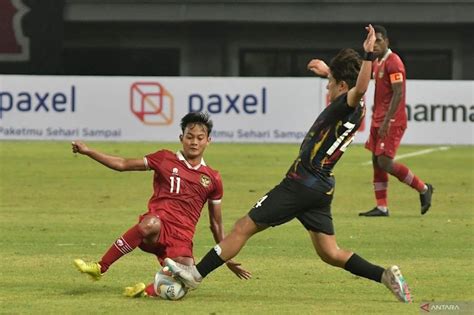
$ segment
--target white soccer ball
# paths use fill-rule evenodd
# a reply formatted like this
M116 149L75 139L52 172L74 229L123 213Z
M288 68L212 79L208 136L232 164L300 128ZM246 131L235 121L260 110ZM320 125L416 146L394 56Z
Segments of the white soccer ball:
M155 291L162 299L171 300L178 300L182 298L187 294L187 290L183 284L178 280L173 277L171 272L168 269L168 267L164 267L156 273L154 283L154 287Z

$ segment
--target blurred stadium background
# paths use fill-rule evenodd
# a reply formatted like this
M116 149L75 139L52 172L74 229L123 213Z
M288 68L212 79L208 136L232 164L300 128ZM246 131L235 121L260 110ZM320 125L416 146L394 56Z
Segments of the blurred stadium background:
M318 56L326 60L343 47L360 47L360 33L365 23L380 23L387 27L392 46L402 57L408 70L408 79L474 80L474 4L473 0L419 0L415 1L371 0L296 0L292 1L274 0L237 1L233 0L208 1L190 0L175 1L141 0L0 0L0 7L0 73L29 74L177 76L308 76L305 66L310 57ZM29 53L20 52L11 36L23 33L30 41ZM9 23L14 7L28 11L24 17Z

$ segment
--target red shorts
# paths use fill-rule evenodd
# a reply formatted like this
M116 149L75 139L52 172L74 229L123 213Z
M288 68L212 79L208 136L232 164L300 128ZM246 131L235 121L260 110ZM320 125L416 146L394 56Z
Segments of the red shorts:
M379 137L378 133L379 127L375 127L371 126L369 138L365 144L365 148L373 152L374 155L377 156L384 155L393 159L400 144L402 138L406 129L406 126L393 126L389 127L388 133L383 139Z
M164 259L168 257L173 258L181 256L184 257L191 257L194 261L193 254L193 245L192 240L190 240L183 238L183 234L180 229L168 221L162 219L158 214L148 212L139 216L139 222L141 222L145 216L150 214L159 218L161 222L161 228L159 238L155 244L140 244L139 248L146 252L156 255L160 265L164 266Z

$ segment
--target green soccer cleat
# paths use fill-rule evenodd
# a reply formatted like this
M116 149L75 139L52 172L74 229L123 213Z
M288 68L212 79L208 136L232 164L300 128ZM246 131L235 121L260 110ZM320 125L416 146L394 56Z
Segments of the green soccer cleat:
M128 287L127 286L124 290L123 295L127 297L134 298L144 297L148 296L146 292L145 291L146 285L143 283L138 283L132 286Z
M78 270L82 273L85 273L89 275L92 279L92 280L96 281L100 280L102 276L101 271L101 267L99 263L95 262L86 262L81 259L74 259L74 264Z
M395 296L400 302L411 303L412 299L410 291L408 286L398 266L394 265L386 269L383 273L381 281Z

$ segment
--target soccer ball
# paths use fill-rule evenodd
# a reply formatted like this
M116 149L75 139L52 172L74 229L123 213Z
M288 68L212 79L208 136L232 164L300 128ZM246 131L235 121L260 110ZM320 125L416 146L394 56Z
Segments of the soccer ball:
M178 300L182 298L187 294L187 290L183 284L178 280L173 277L171 273L166 266L156 273L154 283L154 287L155 291L162 299L171 300Z

